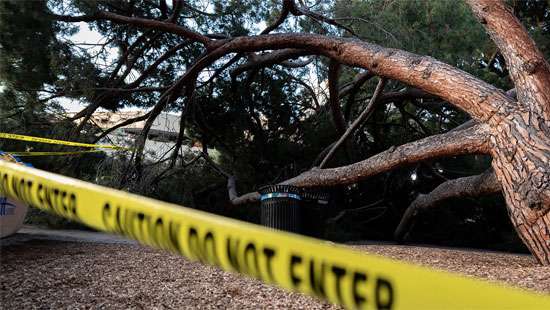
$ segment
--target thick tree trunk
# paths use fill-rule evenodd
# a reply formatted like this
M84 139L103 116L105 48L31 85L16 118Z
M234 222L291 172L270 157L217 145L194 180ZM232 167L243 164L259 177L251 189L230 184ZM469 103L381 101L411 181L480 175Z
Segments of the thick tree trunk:
M511 220L520 237L540 262L545 265L550 265L550 168L549 164L550 156L550 133L548 121L532 115L530 112L515 114L501 121L497 128L497 132L491 139L493 146L493 166L496 175L501 184Z
M545 265L550 265L550 91L550 66L518 19L514 16L512 11L503 1L485 0L468 0L470 6L504 56L511 77L516 87L517 101L514 105L504 105L488 121L492 132L491 143L494 171L502 186L511 220L520 237L539 261Z

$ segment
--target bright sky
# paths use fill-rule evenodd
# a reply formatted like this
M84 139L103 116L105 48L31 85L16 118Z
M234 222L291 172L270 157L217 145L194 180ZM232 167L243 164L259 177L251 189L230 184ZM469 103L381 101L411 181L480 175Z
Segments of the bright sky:
M88 28L87 23L81 22L76 24L79 28L79 31L68 39L75 43L96 44L105 42L105 38L95 31ZM78 112L86 107L86 103L82 103L76 100L62 97L56 100L69 112ZM118 55L118 50L114 48L107 48L111 56L109 60L113 62ZM87 48L89 53L93 54L100 51L100 46L90 46L82 45ZM317 77L313 72L310 72L310 78L314 79L312 85L314 88L318 88ZM209 79L211 72L203 71L199 77L200 78ZM121 109L123 111L142 110L142 109L129 107ZM265 21L255 27L262 29L266 27ZM211 9L207 7L206 10L208 11ZM102 112L102 109L97 110Z
M86 23L82 22L77 24L81 30L69 38L75 43L87 43L89 44L102 43L105 39L97 32L89 29ZM83 104L78 101L63 97L57 100L68 112L76 112L81 110L85 108L85 104ZM100 47L93 47L88 50L92 53ZM116 51L113 50L113 57L116 56Z

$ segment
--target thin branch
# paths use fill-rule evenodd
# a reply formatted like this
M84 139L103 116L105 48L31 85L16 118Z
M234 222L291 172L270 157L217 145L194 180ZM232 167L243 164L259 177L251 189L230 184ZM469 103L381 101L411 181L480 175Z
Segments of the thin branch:
M159 8L161 12L161 18L163 19L167 19L168 17L167 9L167 5L166 0L160 0L159 4Z
M381 103L396 102L401 102L406 100L423 99L438 99L438 97L428 93L420 89L414 88L407 88L400 91L388 92L382 95L379 99Z
M312 63L313 59L314 58L308 58L308 59L300 61L298 60L293 61L289 60L282 61L280 64L281 65L288 68L298 68L306 66L311 63Z
M171 15L168 19L168 21L172 23L176 23L181 12L183 6L182 4L183 0L174 0L172 1L173 11Z
M339 100L338 81L340 73L341 65L337 61L331 60L329 66L328 80L329 94L329 103L331 111L333 122L338 133L340 135L344 134L346 130L347 126L343 115L340 106Z
M336 143L338 141L334 141L323 149L317 156L313 162L312 165L312 169L318 167L323 160L332 149Z
M293 15L298 16L304 15L309 17L312 19L321 23L326 23L342 29L346 31L351 35L356 36L355 32L351 28L341 24L335 20L327 17L315 12L311 11L304 6L298 6L295 2L291 0L291 6L289 7L290 11Z
M349 95L346 103L344 107L344 116L345 120L349 122L351 116L353 105L354 105L356 96L360 89L368 80L374 76L368 71L357 74L352 81L340 89L339 97L342 98L347 95Z
M286 19L287 18L290 11L290 5L291 5L290 1L283 1L283 5L281 13L276 21L272 24L268 26L261 32L260 33L261 35L270 33L272 31L279 27Z
M344 20L345 21L359 21L373 25L378 29L383 32L389 37L393 39L395 43L397 43L399 46L403 46L402 45L401 41L396 38L392 33L386 30L381 26L378 24L374 22L369 21L363 18L357 17L343 17L339 18L332 18L336 21Z
M200 10L192 6L185 1L181 1L181 2L183 5L184 6L193 12L194 12L201 15L213 17L219 16L217 14L209 13L202 10Z
M247 62L236 67L231 73L232 76L237 76L244 72L252 69L256 69L262 67L267 67L271 65L279 63L285 60L296 58L303 56L310 55L311 53L307 51L298 49L285 49L281 50L268 53L261 55L252 55Z
M148 87L128 88L115 88L103 87L91 88L91 90L96 90L107 91L113 93L124 93L145 92L160 92L164 91L168 89L168 87L164 86L162 87Z
M450 180L444 182L438 186L428 194L420 194L410 205L405 212L400 222L395 231L394 236L396 240L402 240L408 230L413 219L418 213L434 207L444 200L454 197L472 197L490 194L501 191L501 186L492 170L488 170L482 174Z
M302 80L301 79L289 74L282 70L274 69L274 71L285 76L301 85L302 86L309 92L313 101L314 101L316 110L320 108L320 104L315 91L312 86L311 86Z
M98 142L100 140L115 130L122 127L127 126L134 123L146 120L149 116L150 116L151 112L150 110L149 112L137 117L128 119L116 125L109 128L104 131L96 138L94 143Z
M346 216L352 215L355 219L356 218L367 212L378 209L386 209L386 207L376 207L379 205L383 202L384 202L384 199L381 199L368 205L353 209L348 209L342 210L339 214L334 217L327 220L327 222L330 222L335 223L339 221Z
M77 16L51 15L53 19L66 22L89 22L102 19L111 21L120 24L125 24L150 29L154 29L170 33L187 38L195 42L199 42L207 45L212 41L209 38L186 27L172 23L173 22L160 21L137 17L130 17L109 12L103 11L99 11L92 15Z
M184 41L174 46L168 50L162 55L158 58L142 72L140 76L127 86L130 88L136 87L152 73L157 69L159 65L171 57L175 55L177 51L186 46L189 45L190 41Z
M382 91L387 81L383 78L380 78L377 86L367 106L364 110L354 122L347 129L343 135L337 141L332 148L325 157L319 166L322 169L332 157L336 151L356 129L360 127L363 122L368 119L373 110L378 98Z
M140 44L148 38L146 37L154 32L150 29L143 33L128 47L126 49L122 55L120 55L119 59L116 66L112 71L110 75L108 80L110 81L114 80L120 70L127 62L129 56L137 47ZM158 33L157 36L159 35Z
M353 91L359 88L366 82L375 75L367 71L364 72L358 73L351 82L342 86L339 93L339 97L342 98L349 94Z
M418 132L425 135L430 133L430 131L422 122L417 116L409 112L404 108L403 104L398 104L396 105L402 117L406 122L409 126L410 124L407 120L411 120L415 122L420 128L421 132ZM417 131L416 128L412 127Z

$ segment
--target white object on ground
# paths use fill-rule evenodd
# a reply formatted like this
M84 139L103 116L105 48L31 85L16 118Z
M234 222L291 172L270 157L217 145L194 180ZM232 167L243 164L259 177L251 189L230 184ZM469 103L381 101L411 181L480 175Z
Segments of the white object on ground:
M28 209L27 205L18 201L6 198L0 196L0 238L2 238L13 234L19 230L22 226Z
M27 205L16 200L9 199L0 195L0 239L13 234L19 230L22 226L26 215L28 210L28 206ZM0 160L4 160L10 162L29 166L31 165L26 164L19 160L16 156L0 151Z

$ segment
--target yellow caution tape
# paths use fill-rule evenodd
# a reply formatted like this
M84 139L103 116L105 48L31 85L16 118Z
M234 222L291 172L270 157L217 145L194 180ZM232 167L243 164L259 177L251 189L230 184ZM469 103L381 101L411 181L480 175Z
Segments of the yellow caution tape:
M5 152L12 155L21 157L38 156L58 156L73 155L77 155L91 153L98 153L103 151L101 150L86 150L88 151L84 151L62 152L11 152Z
M42 143L53 144L82 147L95 148L113 149L120 150L126 150L129 149L124 147L113 145L108 145L92 144L76 142L60 140L46 138L29 136L16 134L6 133L0 133L0 139L7 139L25 141Z
M171 251L192 259L218 266L226 270L239 272L285 288L317 296L352 309L358 308L365 309L550 309L550 297L530 292L455 275L356 251L345 247L289 233L267 229L259 226L135 195L0 160L0 194L22 201L32 206L87 225L98 230L121 234L146 244Z

